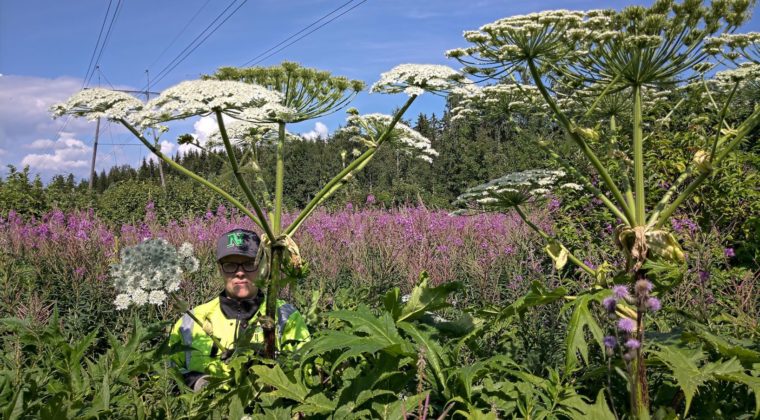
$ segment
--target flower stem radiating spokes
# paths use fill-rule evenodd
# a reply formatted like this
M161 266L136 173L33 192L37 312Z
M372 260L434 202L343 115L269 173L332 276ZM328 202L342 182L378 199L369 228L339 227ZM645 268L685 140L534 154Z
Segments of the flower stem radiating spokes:
M291 235L298 229L303 222L316 208L321 203L331 195L337 189L347 176L364 167L373 156L380 144L386 140L398 122L417 97L417 95L411 95L402 108L396 114L386 130L380 137L377 142L376 146L368 149L328 182L303 209L296 218L285 230L286 234Z
M132 133L153 153L173 168L217 193L230 202L234 206L251 219L257 225L263 229L263 223L240 202L227 192L200 176L189 170L173 160L166 156L140 133L137 129L124 119L121 118L116 120L123 125Z
M270 239L270 241L274 241L275 236L267 222L264 214L260 206L256 200L248 184L243 178L239 170L237 159L234 154L234 150L229 139L222 117L221 111L217 109L215 112L221 135L232 170L235 177L255 211L258 218L261 222L260 225Z
M573 124L568 117L564 115L550 95L543 83L538 69L533 61L529 59L528 63L530 71L536 85L544 99L552 110L559 121L568 134L580 148L590 161L599 174L605 184L610 190L625 216L623 220L632 226L635 222L635 217L628 206L624 197L604 166L585 141L575 130Z

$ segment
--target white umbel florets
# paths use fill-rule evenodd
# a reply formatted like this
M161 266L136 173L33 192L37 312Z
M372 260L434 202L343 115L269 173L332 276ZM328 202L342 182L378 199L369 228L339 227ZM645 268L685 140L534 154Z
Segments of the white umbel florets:
M67 102L54 105L50 109L54 117L59 117L63 115L69 114L86 118L90 120L94 120L98 118L104 118L112 120L127 119L133 114L142 110L145 104L136 98L126 93L99 88L81 90L72 96L66 101Z
M406 92L409 96L420 95L426 91L439 93L448 92L459 92L463 93L477 89L472 82L466 80L460 73L450 67L441 65L409 64L402 64L382 74L380 80L371 86L371 92L390 93Z
M555 170L533 169L509 174L469 189L455 200L454 205L460 205L475 204L483 206L492 206L509 207L519 205L532 199L542 197L550 192L550 188L556 184L558 180L567 174L561 170ZM562 186L575 189L575 184L566 184Z
M120 252L121 261L111 266L110 272L115 288L118 293L114 303L118 310L127 309L130 305L141 306L146 304L161 305L166 299L169 293L178 291L183 272L191 273L198 270L199 262L193 255L193 248L191 244L185 243L181 245L179 251L163 239L150 239L131 247L125 248Z
M376 146L380 136L386 131L393 119L390 115L375 113L374 114L358 115L352 115L347 118L347 127L340 129L335 133L348 133L352 135L351 140L372 147ZM421 134L415 130L402 123L398 122L395 126L388 139L389 142L406 153L428 162L432 162L432 158L438 155L438 152L433 149L429 140Z
M279 103L282 99L281 94L270 90L258 85L233 81L198 80L194 81L186 81L167 89L156 98L150 101L146 106L162 121L186 118L197 115L207 115L217 110L229 115L233 116L248 108L261 107L269 103Z

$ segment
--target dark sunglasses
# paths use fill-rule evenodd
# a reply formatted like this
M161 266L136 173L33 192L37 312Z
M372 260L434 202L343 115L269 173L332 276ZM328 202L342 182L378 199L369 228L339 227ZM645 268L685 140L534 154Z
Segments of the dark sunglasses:
M256 266L255 262L233 263L235 262L226 262L221 264L221 268L224 273L232 274L238 272L241 266L244 272L252 272L256 270Z

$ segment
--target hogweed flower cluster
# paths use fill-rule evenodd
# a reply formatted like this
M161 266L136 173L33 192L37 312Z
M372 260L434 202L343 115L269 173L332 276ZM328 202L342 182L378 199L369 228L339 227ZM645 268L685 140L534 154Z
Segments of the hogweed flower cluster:
M418 96L426 91L434 93L446 93L451 92L464 94L473 92L477 90L476 86L455 70L447 66L439 65L407 64L402 64L382 74L380 80L371 86L371 92L390 93L397 93L404 92L411 96Z
M165 240L160 238L146 240L134 246L125 248L120 253L121 261L109 267L115 289L119 292L114 302L118 310L127 309L130 305L141 306L146 304L159 305L163 304L169 294L175 292L179 289L183 274L197 271L199 267L199 262L193 255L194 250L192 245L186 242L182 244L178 250Z
M508 174L504 176L471 188L461 195L454 201L454 205L465 205L473 203L479 205L489 207L515 207L547 195L560 179L566 176L565 172L561 170L532 169ZM583 189L580 185L572 183L564 183L560 187L574 190Z
M343 133L351 135L351 140L371 148L377 147L380 136L387 131L388 127L393 120L393 116L382 114L374 113L363 115L349 115L347 119L347 126L337 131L336 134ZM406 153L431 163L433 157L438 156L438 152L432 148L430 140L415 130L399 121L388 135L387 141Z

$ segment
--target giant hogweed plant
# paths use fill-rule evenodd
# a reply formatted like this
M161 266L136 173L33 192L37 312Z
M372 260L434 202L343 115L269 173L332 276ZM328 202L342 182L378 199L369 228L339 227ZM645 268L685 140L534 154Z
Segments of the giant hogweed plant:
M284 163L288 124L315 119L335 112L346 106L354 96L364 88L364 83L286 62L276 67L240 69L223 68L212 78L196 81L186 81L167 89L147 104L125 93L101 89L83 90L52 109L54 116L71 115L92 119L105 118L122 124L154 154L176 170L217 193L248 217L264 231L260 255L261 278L267 290L266 320L261 320L265 338L265 355L273 358L275 350L274 318L278 291L284 280L298 277L304 268L297 245L291 237L314 210L365 166L383 144L397 145L413 153L417 151L426 158L433 153L428 140L398 122L417 97L426 91L441 94L462 88L463 77L451 68L435 65L401 65L384 74L372 88L372 92L389 93L405 92L409 97L402 107L392 116L360 116L351 111L349 126L365 150L329 181L299 213L287 227L282 224L283 203ZM230 170L248 201L248 206L214 183L185 168L161 152L157 145L146 138L145 131L157 128L165 132L168 128L160 124L200 116L215 117L219 129L218 137L226 152ZM244 176L227 124L227 118L251 125L243 137L270 133L276 128L275 146L276 154L275 182L270 208L263 206L268 200L256 196ZM193 143L192 139L182 135L179 141ZM255 182L263 183L258 175Z
M512 118L528 108L551 115L565 137L575 144L588 165L580 166L558 153L556 142L537 137L537 143L579 184L601 202L618 220L615 238L625 257L626 267L614 279L619 283L611 296L609 263L593 269L551 236L529 222L521 207L545 194L550 172L515 174L472 189L458 200L498 209L513 209L548 242L547 250L559 269L569 260L594 278L593 288L576 296L565 296L575 308L570 320L567 343L567 369L574 367L578 352L587 360L584 327L588 328L597 342L613 351L619 349L630 381L630 410L635 418L649 418L650 406L644 342L647 316L660 308L656 295L667 292L673 269L684 262L684 252L668 228L670 217L711 176L716 174L725 158L756 131L760 118L757 96L745 95L743 105L751 109L744 119L732 124L726 116L738 92L756 91L758 71L758 34L735 34L736 29L748 19L752 4L749 0L717 1L705 6L700 0L687 0L681 3L664 0L655 2L650 8L635 6L621 10L554 11L504 18L463 35L473 45L446 52L465 65L464 72L499 83L462 100L454 112L464 115L488 112L506 95L510 98L505 112ZM664 127L674 110L682 104L678 97L698 84L715 125L704 128L700 146L691 163L656 202L647 192L648 167L644 152L650 135ZM606 337L586 306L590 301L600 301L617 318L620 342L612 335ZM680 371L674 375L687 397L685 412L696 389ZM748 383L756 394L760 389L740 368L722 379ZM723 71L709 78L710 58L725 64L739 64L736 69ZM670 367L677 365L665 350L654 353Z

